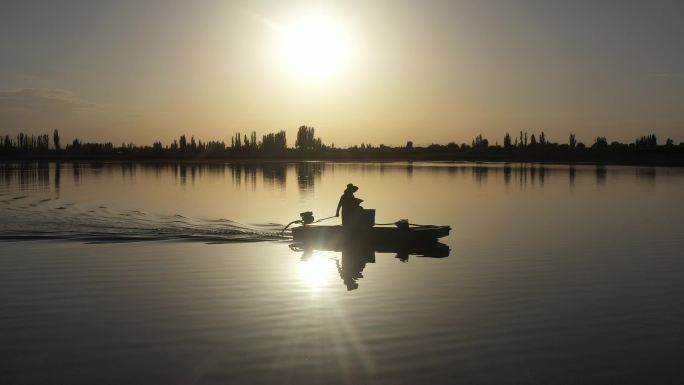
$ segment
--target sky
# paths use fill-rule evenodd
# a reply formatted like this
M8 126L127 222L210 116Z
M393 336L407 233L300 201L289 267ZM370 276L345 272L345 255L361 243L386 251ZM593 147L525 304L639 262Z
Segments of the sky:
M552 141L565 142L572 131L580 140L591 144L596 136L628 142L643 134L656 133L662 143L669 136L678 143L684 140L684 1L540 1L527 0L427 1L125 1L2 1L0 16L0 134L49 133L59 128L64 142L76 136L86 141L149 144L159 139L166 144L183 133L205 140L229 140L235 132L263 134L285 129L291 146L298 125L314 126L325 143L343 146L366 143L391 145L470 142L478 133L500 144L505 133L542 132Z

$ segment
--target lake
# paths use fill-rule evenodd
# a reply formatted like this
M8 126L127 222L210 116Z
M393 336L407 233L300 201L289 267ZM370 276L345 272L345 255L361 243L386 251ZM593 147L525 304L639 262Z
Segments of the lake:
M0 384L433 384L608 383L679 384L684 382L684 206L684 168L573 165L436 163L261 163L229 164L51 163L0 164ZM317 250L307 256L279 231L309 209L318 218L333 216L340 195L350 181L361 188L355 195L364 199L363 207L376 209L376 221L384 224L404 218L415 224L451 225L451 234L441 240L450 250L443 258L378 252L358 262L336 251ZM336 217L321 223L340 223Z

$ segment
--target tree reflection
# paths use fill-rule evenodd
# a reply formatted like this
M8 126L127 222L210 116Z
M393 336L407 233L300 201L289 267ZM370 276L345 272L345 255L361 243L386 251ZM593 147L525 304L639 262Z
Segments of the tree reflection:
M276 186L280 189L284 189L286 185L287 168L287 164L282 162L266 162L261 165L263 179L266 185Z
M640 182L645 182L651 185L655 185L656 181L656 167L641 167L636 169L636 175Z
M505 186L508 188L509 186L510 188L512 170L509 164L506 164L504 167L503 172Z
M58 197L59 197L61 178L61 170L62 166L60 161L55 163L54 182L54 189L57 196Z
M486 183L488 175L489 169L487 166L481 165L477 165L472 167L472 172L475 182L479 185L483 185L481 184Z
M607 174L607 170L605 165L596 165L595 170L596 182L597 186L601 187L605 185L606 184Z
M325 167L325 163L313 162L300 162L296 164L295 170L297 177L297 182L300 193L305 194L313 192L316 181L320 179Z
M572 188L573 190L575 186L576 170L576 169L574 165L570 165L568 169L569 182L571 190Z

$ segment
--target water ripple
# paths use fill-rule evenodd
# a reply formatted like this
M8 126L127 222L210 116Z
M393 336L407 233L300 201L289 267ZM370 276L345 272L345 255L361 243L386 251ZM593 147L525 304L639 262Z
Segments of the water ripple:
M174 240L192 241L212 243L269 241L288 239L278 234L283 225L272 223L250 225L222 218L201 219L197 218L189 218L179 214L159 215L138 210L120 211L105 207L90 208L80 207L74 203L60 204L50 199L42 199L25 206L6 205L0 211L4 219L0 225L0 240L10 241L17 240L71 240L87 242L120 242ZM17 196L14 201L25 198Z

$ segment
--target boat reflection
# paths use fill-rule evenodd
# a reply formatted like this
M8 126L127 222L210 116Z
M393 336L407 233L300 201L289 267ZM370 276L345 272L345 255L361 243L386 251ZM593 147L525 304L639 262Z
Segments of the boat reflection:
M395 254L395 258L406 264L411 256L423 258L444 258L449 256L450 250L448 246L438 242L428 245L405 246L397 247L386 246L378 247L366 244L355 244L341 245L337 242L328 242L322 241L314 243L295 243L290 245L291 250L303 253L300 260L308 265L316 266L316 258L320 258L317 251L328 251L341 252L341 257L335 260L337 271L348 291L354 290L359 287L358 279L363 278L363 271L367 263L375 263L375 252ZM313 275L320 277L317 273Z

